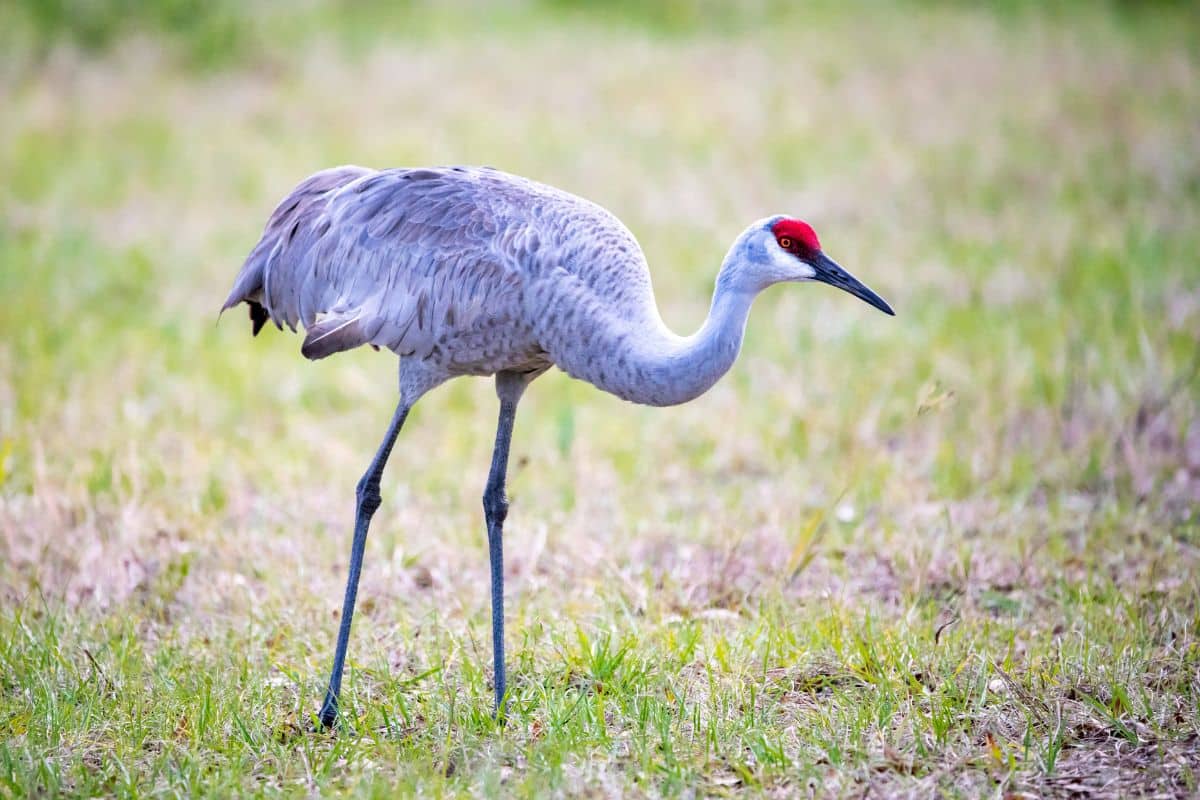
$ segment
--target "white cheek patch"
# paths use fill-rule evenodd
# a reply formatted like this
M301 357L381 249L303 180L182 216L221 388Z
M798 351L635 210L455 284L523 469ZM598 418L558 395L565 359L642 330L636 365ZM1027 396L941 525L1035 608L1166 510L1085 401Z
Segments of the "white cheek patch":
M770 258L773 266L779 270L788 280L805 280L813 278L816 273L812 267L776 245L769 249Z

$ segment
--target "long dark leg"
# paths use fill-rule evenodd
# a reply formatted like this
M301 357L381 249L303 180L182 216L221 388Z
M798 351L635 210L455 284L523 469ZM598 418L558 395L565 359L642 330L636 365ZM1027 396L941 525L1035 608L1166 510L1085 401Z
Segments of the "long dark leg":
M383 471L397 436L404 423L410 407L402 400L397 407L384 438L368 469L358 483L355 527L353 537L349 570L332 671L326 697L320 712L320 721L324 727L331 728L336 721L341 682L368 529L371 519L381 502L380 482Z
M487 526L491 577L491 593L495 694L495 710L498 719L503 719L506 685L504 642L503 549L503 524L507 515L508 505L505 490L507 464L517 402L525 386L525 379L514 375L502 374L497 376L497 390L501 401L498 425L489 477L483 497L483 504Z

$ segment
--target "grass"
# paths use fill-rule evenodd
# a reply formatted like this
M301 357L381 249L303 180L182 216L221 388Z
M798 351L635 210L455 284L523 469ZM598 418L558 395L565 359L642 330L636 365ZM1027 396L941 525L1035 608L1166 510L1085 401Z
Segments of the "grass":
M1200 418L1197 401L1200 316L1200 61L1194 52L1200 19L1187 5L1071 4L1047 14L1026 5L763 6L743 15L677 2L650 16L549 4L366 12L318 2L289 15L269 3L239 12L228 40L222 23L175 24L182 1L153 18L83 18L99 35L62 34L69 12L17 13L0 60L0 646L0 796L477 796L1188 796L1200 790ZM709 395L676 410L636 408L554 373L532 386L518 417L507 531L511 722L501 730L491 720L485 539L480 504L497 404L487 381L456 381L421 401L398 443L370 539L338 735L308 734L328 670L344 578L354 489L395 401L394 358L366 350L310 365L291 335L250 336L245 318L214 313L272 205L303 175L342 164L489 163L594 197L629 223L647 250L665 318L680 331L700 324L721 253L749 220L783 209L812 220L830 253L895 305L893 320L825 287L780 287L758 301L740 363Z

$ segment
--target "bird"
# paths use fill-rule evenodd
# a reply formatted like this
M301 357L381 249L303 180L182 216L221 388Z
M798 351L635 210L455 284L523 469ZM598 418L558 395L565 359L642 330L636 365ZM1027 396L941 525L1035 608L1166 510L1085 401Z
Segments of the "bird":
M254 336L268 323L306 332L300 353L312 361L365 345L388 349L399 357L399 398L384 437L358 484L348 575L330 679L318 720L326 730L336 725L342 677L369 525L381 503L380 478L411 407L425 394L453 377L493 375L500 408L491 463L482 497L490 563L494 715L503 721L507 705L504 636L503 527L509 508L505 485L516 407L529 383L553 367L629 402L660 407L686 403L707 391L731 368L739 352L752 302L764 290L778 283L818 281L844 290L891 316L888 303L826 255L811 224L780 213L755 221L735 239L719 268L708 316L696 333L685 337L670 330L659 315L646 258L630 230L602 206L564 190L489 167L462 166L377 169L344 165L315 173L298 184L272 211L262 235L246 259L221 310L247 303Z

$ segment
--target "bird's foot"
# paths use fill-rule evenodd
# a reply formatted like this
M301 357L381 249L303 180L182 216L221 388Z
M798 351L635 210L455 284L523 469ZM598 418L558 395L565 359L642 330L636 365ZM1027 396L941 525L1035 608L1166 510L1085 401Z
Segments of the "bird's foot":
M507 697L498 697L495 702L492 718L498 727L503 728L507 725L508 719L508 708Z
M327 697L318 715L318 721L313 730L314 733L322 733L331 731L336 727L338 712L337 702Z

